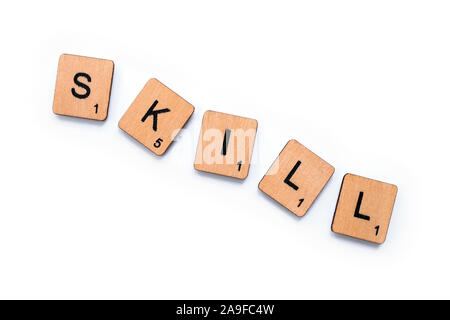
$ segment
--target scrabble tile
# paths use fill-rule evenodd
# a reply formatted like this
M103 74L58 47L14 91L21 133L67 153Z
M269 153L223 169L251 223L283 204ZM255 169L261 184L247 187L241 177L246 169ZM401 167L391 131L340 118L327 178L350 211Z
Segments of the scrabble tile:
M259 184L259 189L283 206L295 214L300 217L304 216L335 171L334 167L329 164L295 140L290 140L286 145Z
M248 176L251 158L258 125L257 121L253 119L212 111L206 111L203 118L201 131L194 166L196 170L217 174L240 179L244 179Z
M53 111L55 114L103 121L107 118L114 67L114 61L87 57L64 54L60 56L58 67L56 84L54 96Z
M119 125L120 128L149 149L157 155L164 154L175 138L194 112L194 107L185 100L156 79L149 80L131 105L120 120Z
M341 234L368 241L381 244L385 241L388 229L397 192L397 187L394 185L366 178L351 174L347 174L343 180L339 197L336 208L331 231Z

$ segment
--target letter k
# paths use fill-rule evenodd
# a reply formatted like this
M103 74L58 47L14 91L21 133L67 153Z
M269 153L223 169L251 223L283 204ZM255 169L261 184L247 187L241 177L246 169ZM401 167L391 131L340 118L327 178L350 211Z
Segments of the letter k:
M153 116L153 130L156 131L157 131L157 115L161 113L165 113L170 112L170 109L166 108L158 110L154 110L154 109L158 103L158 102L156 99L149 109L140 121L145 122L146 120L149 116Z

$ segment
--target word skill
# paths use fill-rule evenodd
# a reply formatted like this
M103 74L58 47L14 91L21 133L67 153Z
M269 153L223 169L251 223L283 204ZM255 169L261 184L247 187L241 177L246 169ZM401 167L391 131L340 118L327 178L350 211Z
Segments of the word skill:
M261 180L258 185L259 190L298 217L302 217L308 212L335 172L335 167L293 138L286 144ZM204 113L194 161L194 169L203 172L243 180L248 177L259 122L251 118L209 110ZM155 78L151 78L145 85L119 120L118 125L120 129L143 145L157 156L164 155L179 133L189 120L194 112L194 106ZM343 179L332 222L331 229L335 233L379 244L385 243L398 190L395 185L347 173ZM53 105L53 112L58 115L76 117L102 121L107 118L114 70L114 62L110 60L63 54L59 58ZM208 315L209 310L200 308L194 309L184 308L179 311L185 314L201 314Z

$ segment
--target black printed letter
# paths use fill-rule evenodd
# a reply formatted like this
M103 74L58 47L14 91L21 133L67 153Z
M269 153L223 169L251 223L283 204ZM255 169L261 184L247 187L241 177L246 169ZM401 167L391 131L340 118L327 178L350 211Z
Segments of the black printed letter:
M290 180L293 176L301 164L301 161L297 161L297 162L290 172L289 173L285 179L284 182L285 183L291 187L295 190L298 190L298 186L291 182Z
M82 88L86 91L84 94L80 94L76 92L74 88L71 89L72 94L77 98L82 99L86 99L90 94L90 87L87 85L79 81L79 78L82 77L86 78L87 82L91 82L91 78L88 74L84 73L77 73L74 77L74 79L73 80L76 85Z
M170 109L166 108L158 110L154 110L154 109L158 103L158 102L156 99L154 102L147 112L141 120L143 122L145 122L148 116L153 116L153 130L156 131L157 131L157 115L161 113L165 113L170 112Z
M225 132L223 142L222 150L222 154L224 157L227 153L227 150L230 137L231 131L230 129L226 129Z
M370 221L370 217L362 214L360 213L360 209L363 197L364 192L360 192L356 207L354 217L369 221Z

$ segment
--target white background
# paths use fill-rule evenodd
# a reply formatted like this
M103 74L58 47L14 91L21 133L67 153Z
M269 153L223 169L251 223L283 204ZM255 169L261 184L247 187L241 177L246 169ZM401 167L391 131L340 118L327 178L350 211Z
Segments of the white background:
M449 298L450 279L448 185L449 178L450 36L450 3L446 1L207 1L41 1L4 2L0 14L1 41L0 64L1 105L0 210L0 298L343 298ZM156 156L122 132L116 124L148 79L156 77L197 108L181 137L162 158ZM399 191L386 243L380 246L332 234L330 227L342 178L347 171L398 185ZM293 137L336 167L336 172L305 218L298 218L258 191L257 184L287 141ZM259 121L253 165L245 182L194 171L193 162L203 112L209 109L255 118ZM52 106L58 58L62 52L110 59L116 64L108 119L104 123L53 115Z

